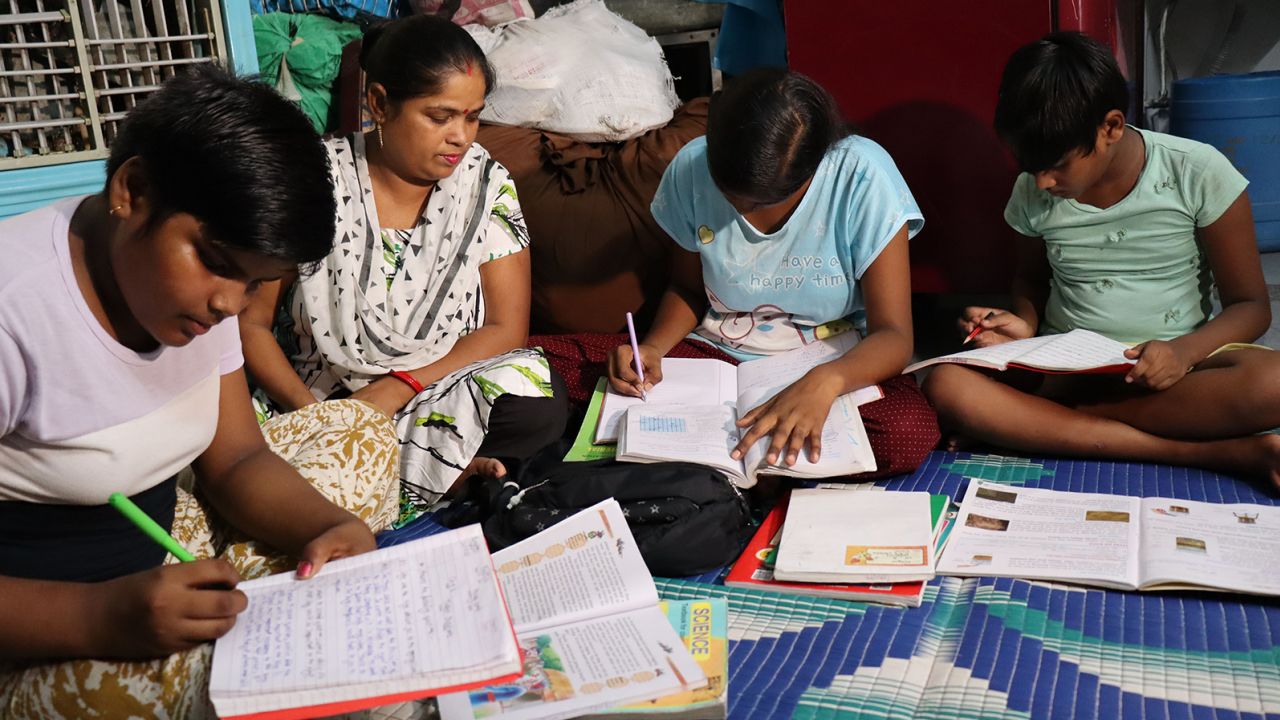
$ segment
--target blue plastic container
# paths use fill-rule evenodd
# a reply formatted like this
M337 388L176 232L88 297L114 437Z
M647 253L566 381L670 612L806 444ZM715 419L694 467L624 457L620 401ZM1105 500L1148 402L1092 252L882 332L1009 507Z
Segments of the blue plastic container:
M1259 249L1264 252L1280 251L1280 71L1241 75L1228 75L1178 80L1172 88L1171 129L1173 134L1211 144L1223 152L1250 182L1249 190Z

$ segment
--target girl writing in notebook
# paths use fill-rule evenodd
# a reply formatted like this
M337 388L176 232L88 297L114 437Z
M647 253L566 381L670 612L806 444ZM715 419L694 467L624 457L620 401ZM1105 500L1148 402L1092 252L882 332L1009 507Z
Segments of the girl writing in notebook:
M674 241L672 277L654 322L638 348L646 387L662 381L661 359L681 342L709 343L740 361L784 352L846 330L866 335L847 355L814 368L774 398L747 412L738 423L743 432L733 455L740 458L759 438L770 437L766 460L793 465L804 451L814 461L820 456L822 426L837 396L880 382L886 397L861 408L880 474L913 470L939 439L934 415L912 378L899 375L913 351L907 242L923 226L923 217L893 161L878 144L850 133L828 92L807 77L779 69L761 69L736 78L711 100L706 136L687 144L668 167L652 204L653 215ZM618 346L608 358L612 389L632 396L643 391L630 344Z
M1240 345L1257 339L1268 327L1272 313L1256 245L1245 178L1213 146L1126 125L1124 111L1130 106L1126 82L1108 48L1078 33L1057 33L1015 51L1003 72L995 125L1022 167L1004 216L1021 235L1012 311L973 307L960 319L960 329L981 346L1083 328L1134 346L1125 353L1135 364L1125 375L1051 376L1012 372L995 376L957 365L938 366L926 381L926 390L950 428L965 436L1021 451L1193 465L1280 481L1280 436L1254 434L1280 426L1280 355L1265 348ZM1213 313L1215 289L1222 311Z
M12 719L211 716L205 690L213 640L229 630L247 604L238 580L288 570L308 579L330 560L375 549L373 533L395 520L396 442L390 421L369 404L351 401L308 409L258 429L242 366L236 317L260 284L328 253L335 220L324 149L300 110L269 88L206 65L171 80L128 115L111 147L105 188L96 195L70 198L0 223L0 455L0 716ZM198 559L165 565L166 552L105 502L112 493L124 493ZM194 470L194 494L177 485L178 472L190 464Z

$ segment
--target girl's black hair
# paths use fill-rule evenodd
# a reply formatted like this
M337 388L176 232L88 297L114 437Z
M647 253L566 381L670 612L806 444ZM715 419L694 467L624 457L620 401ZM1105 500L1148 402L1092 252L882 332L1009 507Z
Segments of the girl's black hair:
M823 157L834 144L851 133L850 127L843 121L835 101L825 89L808 77L782 68L758 68L750 71L728 82L723 90L715 94L710 102L706 140L708 163L712 179L723 193L762 206L777 204L799 190L815 173Z
M360 64L365 73L367 83L377 82L385 88L389 99L397 103L409 98L436 94L442 89L449 72L471 73L480 70L485 82L486 95L496 86L496 77L482 50L466 31L448 20L430 15L416 15L378 24L365 33L361 47Z
M1056 32L1016 50L1007 63L1002 76L995 116L996 133L1008 144L1022 170L1033 173L1056 166L1074 150L1088 156L1095 147L1098 130L1111 110L1127 111L1130 91L1112 54L1105 46L1079 32Z
M194 215L213 240L225 246L303 265L313 264L330 253L335 232L336 210L325 148L301 109L265 84L237 77L218 65L201 64L171 79L127 115L111 147L107 166L108 182L125 162L136 157L141 163L152 228L175 212Z

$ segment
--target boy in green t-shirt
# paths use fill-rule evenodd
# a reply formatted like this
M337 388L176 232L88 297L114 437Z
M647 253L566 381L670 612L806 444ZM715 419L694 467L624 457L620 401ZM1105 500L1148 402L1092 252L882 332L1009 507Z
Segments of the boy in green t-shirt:
M1127 125L1128 87L1108 49L1079 33L1055 33L1016 51L1005 66L994 124L1023 169L1005 211L1006 219L1021 235L1011 311L969 306L959 322L962 333L980 329L974 344L981 346L1083 328L1135 345L1125 354L1137 364L1125 375L1045 376L1013 370L997 375L950 363L935 368L924 385L944 424L964 436L1022 451L1192 465L1280 482L1280 436L1255 434L1280 426L1280 353L1237 344L1255 340L1268 328L1271 316L1268 293L1261 271L1244 177L1212 146ZM1212 315L1211 291L1216 287L1223 311Z

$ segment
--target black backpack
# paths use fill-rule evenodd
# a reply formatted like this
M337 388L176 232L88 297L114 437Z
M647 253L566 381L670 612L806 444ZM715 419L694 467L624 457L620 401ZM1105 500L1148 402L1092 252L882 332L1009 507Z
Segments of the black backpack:
M578 511L612 496L619 503L650 571L655 575L673 577L693 575L719 568L735 560L753 530L750 509L742 494L723 473L706 466L676 462L641 464L605 460L588 462L557 463L546 471L526 473L525 487L493 478L473 485L465 501L440 513L439 522L453 527L480 520L491 551L497 551L549 527Z

